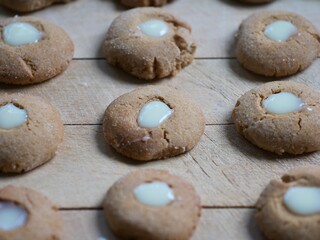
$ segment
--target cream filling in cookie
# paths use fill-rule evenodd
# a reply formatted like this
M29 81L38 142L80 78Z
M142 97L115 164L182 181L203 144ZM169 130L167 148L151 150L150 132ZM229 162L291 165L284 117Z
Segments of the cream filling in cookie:
M264 35L268 38L275 41L281 42L286 41L292 36L298 33L298 31L297 27L290 22L281 20L270 23L271 24L267 25L264 31Z
M312 187L298 186L296 187L290 187L287 191L284 196L284 202L288 209L294 213L302 215L308 215L320 213L320 188L318 187Z
M139 24L138 28L146 35L148 36L158 38L156 37L161 37L167 34L169 30L169 27L167 23L161 20L156 19L152 19Z
M42 32L38 31L38 29L31 25L31 24L23 22L17 22L6 25L3 29L3 39L6 44L14 46L20 46L22 45L36 43L42 38L43 34Z
M300 98L293 94L289 92L282 92L270 95L267 99L263 100L263 107L268 111L266 112L277 114L285 114L298 111L302 109L304 105L303 101Z
M26 122L28 117L27 114L26 110L18 108L14 104L10 103L9 103L1 107L0 108L0 128L5 129L10 129L18 127Z
M161 101L157 100L158 101L152 101L144 105L140 111L138 117L138 124L140 127L147 128L153 128L158 127L173 114L174 111L171 108Z
M28 217L28 215L25 209L11 202L0 201L0 230L3 231L11 231L23 226L26 222Z
M167 205L175 199L174 193L172 189L169 187L167 183L158 181L153 181L155 182L141 184L134 189L133 191L136 198L140 203L154 207L162 207Z

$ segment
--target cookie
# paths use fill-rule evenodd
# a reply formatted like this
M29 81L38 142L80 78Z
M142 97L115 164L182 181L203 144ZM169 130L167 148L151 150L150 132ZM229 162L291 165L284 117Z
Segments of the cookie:
M305 18L294 13L286 12L260 12L252 15L243 21L240 26L237 36L236 49L236 56L240 64L245 68L255 73L267 76L282 77L294 74L307 68L320 53L320 37L315 27Z
M58 112L49 102L39 97L19 94L13 94L11 95L5 94L0 96L0 172L14 173L27 172L48 161L53 157L58 146L61 142L63 138L63 125Z
M124 12L113 21L107 33L106 39L103 45L104 54L108 63L121 68L132 75L145 80L151 80L157 78L162 78L175 75L184 67L191 63L196 49L196 45L191 36L191 27L186 23L178 19L172 15L160 9L147 7L148 8L138 8Z
M261 148L275 153L280 155L284 153L299 154L316 151L320 149L320 141L319 137L320 131L320 94L316 91L304 84L300 83L284 81L277 81L264 84L245 93L237 102L232 114L232 118L239 133L252 143Z
M0 240L46 240L58 240L62 239L61 236L62 220L57 207L48 199L43 195L31 189L22 187L8 186L7 187L0 189Z
M120 0L120 3L125 6L130 7L138 7L155 6L161 6L169 2L171 0Z
M122 239L157 240L185 240L189 239L196 227L200 217L201 213L200 199L192 185L181 178L163 170L149 170L142 170L131 173L117 181L108 191L103 205L106 218L108 225L115 234Z
M288 240L314 240L320 238L320 170L319 166L309 166L311 167L294 170L283 176L281 180L272 180L261 195L257 203L256 221L258 226L267 238L267 239Z
M112 102L108 107L105 112L103 123L103 129L105 141L113 147L118 152L130 158L144 161L167 158L184 153L192 149L198 142L204 131L205 121L202 111L188 98L178 91L172 88L164 86L149 86L142 87L121 96Z
M55 3L67 3L73 1L71 0L0 0L0 5L4 6L12 10L22 12L28 12L38 10L49 6Z
M74 49L72 41L67 34L59 27L51 23L31 17L16 17L0 21L1 30L0 47L0 82L8 84L21 84L23 85L37 83L50 79L64 71L68 66L73 57Z

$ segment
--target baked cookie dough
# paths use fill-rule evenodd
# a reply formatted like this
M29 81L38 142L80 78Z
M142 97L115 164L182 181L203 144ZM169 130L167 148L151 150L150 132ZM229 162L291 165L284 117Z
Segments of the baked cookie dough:
M267 76L280 77L291 75L301 71L308 67L320 53L320 37L315 27L305 18L294 13L286 12L260 12L252 15L242 22L237 35L236 52L236 56L241 65L245 68L255 73Z
M117 181L108 191L103 205L106 219L109 226L114 233L122 239L157 240L186 240L190 238L196 227L201 214L201 208L200 199L192 185L181 178L163 170L152 170L142 170L131 173Z
M164 86L150 86L146 87L142 87L121 96L112 102L105 111L103 126L105 141L113 147L118 152L130 158L144 161L167 158L184 153L191 150L198 142L204 131L205 121L202 111L188 98L178 91L172 88Z
M120 3L125 6L132 7L138 7L155 6L161 6L171 1L172 0L120 0Z
M73 56L74 50L73 42L69 37L66 32L59 27L51 23L31 17L16 17L0 21L1 30L0 47L0 82L8 84L21 84L23 85L37 83L50 79L62 72L67 68Z
M184 67L191 63L196 49L196 45L191 35L191 27L186 23L176 18L172 15L160 9L147 7L148 8L139 8L127 11L123 13L113 21L108 31L103 47L104 54L108 63L121 68L132 75L142 79L149 80L157 78L162 78L175 75Z
M63 125L58 112L49 102L39 97L19 94L13 94L11 95L5 94L0 96L0 172L15 173L27 172L48 161L53 157L58 146L61 142L63 138Z
M7 186L7 187L0 189L0 239L3 240L54 240L61 240L61 222L62 220L57 207L43 195L31 189L21 187Z
M73 1L71 0L0 0L0 5L4 6L12 10L18 11L21 12L28 12L33 11L47 7L55 3L67 3Z
M320 132L320 93L302 83L283 81L277 81L264 84L245 93L237 102L232 114L232 118L239 133L252 143L261 148L275 153L280 155L284 153L299 154L316 151L320 149L320 140L319 136Z
M310 240L319 239L320 235L320 168L317 166L309 166L311 167L294 170L283 176L281 180L272 180L261 195L257 203L257 207L256 218L257 224L260 229L268 239L287 240Z

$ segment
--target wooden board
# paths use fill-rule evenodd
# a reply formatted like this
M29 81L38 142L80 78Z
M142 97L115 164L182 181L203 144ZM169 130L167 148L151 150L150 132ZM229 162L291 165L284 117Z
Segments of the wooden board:
M163 7L191 24L198 47L195 61L175 77L152 82L145 82L136 79L117 69L107 65L102 56L101 47L107 28L115 17L125 10L114 0L78 0L69 4L56 6L26 15L30 15L47 19L63 27L72 37L76 48L75 57L67 71L51 80L37 85L23 87L0 85L0 94L18 92L40 95L49 99L59 110L65 125L65 138L53 160L29 173L21 175L8 175L0 174L0 187L11 184L31 187L42 192L61 206L61 212L64 218L64 240L98 240L100 236L109 239L115 239L106 225L102 215L101 204L107 189L119 178L130 171L145 168L154 168L167 169L191 182L196 188L202 198L203 212L200 223L192 239L196 240L227 239L261 239L253 218L255 201L267 183L292 168L314 164L320 165L320 153L316 153L294 157L279 157L259 149L238 135L229 116L237 99L246 91L267 81L276 80L255 75L243 69L234 58L234 35L241 21L251 13L262 10L286 10L296 12L306 17L320 29L320 0L277 0L270 4L252 6L239 4L234 0L185 0L176 0ZM105 108L117 97L126 92L147 84L166 85L182 90L202 107L206 117L206 125L205 133L198 145L189 153L163 161L155 161L148 163L138 163L121 156L103 142L101 121ZM301 73L284 79L306 83L315 88L320 90L320 59L317 59L308 69ZM0 20L16 13L0 8Z

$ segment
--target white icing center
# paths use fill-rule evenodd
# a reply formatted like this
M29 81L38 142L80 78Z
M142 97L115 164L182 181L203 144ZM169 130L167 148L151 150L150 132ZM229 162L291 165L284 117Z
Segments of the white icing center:
M139 113L138 120L138 124L140 127L147 128L152 128L160 126L163 122L169 118L174 111L167 106L166 104L161 101L156 100L158 101L152 101L148 103L143 106Z
M293 212L302 215L307 215L320 213L320 188L318 187L304 187L300 186L302 187L293 187L289 188L284 196L284 202L287 207Z
M173 190L167 184L163 182L155 181L156 182L146 183L140 185L134 189L134 194L136 198L140 203L151 206L156 207L160 207L165 206L171 202L175 199Z
M297 27L290 22L281 20L279 20L267 25L264 31L265 36L272 40L280 42L288 40L290 37L298 33L298 31Z
M266 112L277 114L284 114L301 110L302 109L304 104L300 98L293 94L289 92L281 92L279 93L270 95L268 98L263 101L263 107L268 111Z
M169 27L167 23L161 20L156 19L152 19L142 23L138 26L141 31L146 35L153 37L161 37L167 34L169 30Z
M13 203L0 201L0 230L5 231L9 231L14 230L22 226L26 223L28 215L26 211L21 207Z
M43 35L42 32L38 31L35 27L28 23L20 22L16 22L6 25L3 29L3 39L5 43L14 46L18 46L27 44L36 43L41 39Z
M27 118L28 118L27 113L26 111L17 107L13 104L11 103L9 103L1 107L0 108L0 128L5 129L10 129L18 127L26 122Z

